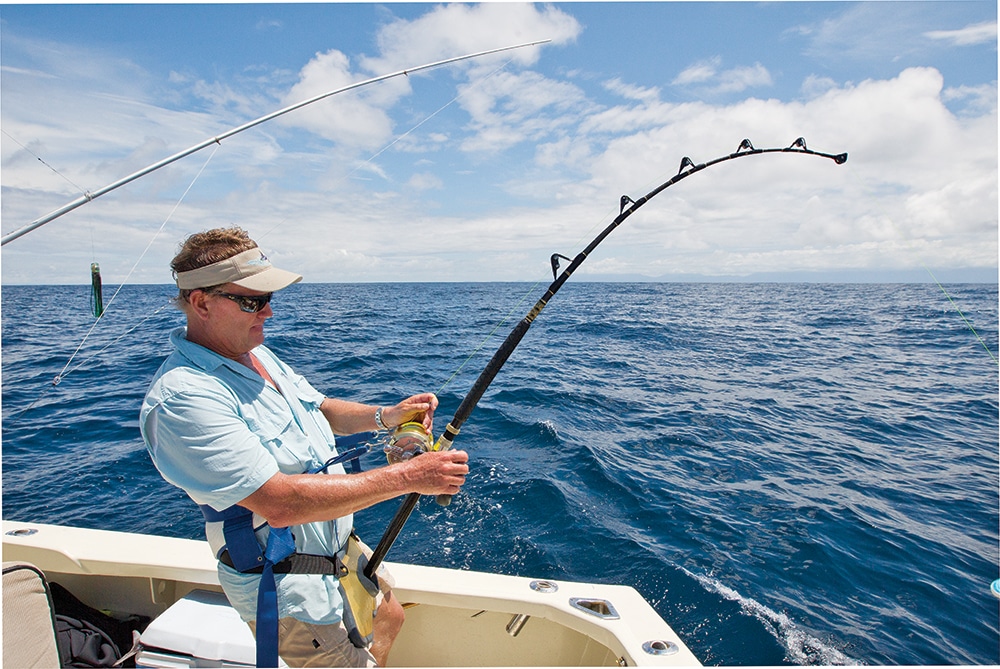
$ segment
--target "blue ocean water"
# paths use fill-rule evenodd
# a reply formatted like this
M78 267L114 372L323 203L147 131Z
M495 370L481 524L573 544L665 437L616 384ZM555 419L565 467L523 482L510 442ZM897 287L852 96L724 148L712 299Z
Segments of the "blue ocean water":
M473 474L449 508L423 500L389 555L390 560L561 579L623 583L637 588L707 665L851 664L1000 664L1000 602L988 588L999 575L997 285L925 285L715 284L569 284L554 297L466 423L455 445L470 452ZM3 516L11 519L200 538L200 515L183 494L161 481L138 436L137 413L147 382L168 352L167 331L183 322L167 286L125 286L95 329L85 286L2 287ZM441 400L436 426L444 426L494 350L545 288L514 284L300 284L276 295L267 344L329 395L385 404L416 391L436 390ZM359 532L375 543L399 504L394 500L357 515ZM373 452L364 465L379 466L385 459Z

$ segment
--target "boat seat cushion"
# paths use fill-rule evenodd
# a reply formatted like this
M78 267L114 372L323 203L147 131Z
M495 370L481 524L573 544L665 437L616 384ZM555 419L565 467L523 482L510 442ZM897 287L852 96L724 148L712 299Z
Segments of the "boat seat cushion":
M43 573L36 566L23 562L4 562L2 570L3 646L3 666L30 668L51 668L61 666L57 642L54 609L49 588Z

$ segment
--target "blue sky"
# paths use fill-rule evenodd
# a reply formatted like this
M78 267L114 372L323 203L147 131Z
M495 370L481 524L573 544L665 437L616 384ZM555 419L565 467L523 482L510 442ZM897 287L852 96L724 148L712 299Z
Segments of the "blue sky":
M701 162L732 152L746 136L759 148L786 146L801 135L814 150L850 153L847 165L786 154L740 159L686 179L659 195L611 235L579 271L578 278L741 279L757 277L885 279L997 277L997 6L996 2L883 2L451 4L3 5L0 15L0 134L3 234L8 233L82 195L212 136L310 96L360 80L453 56L544 38L551 43L402 77L330 98L222 142L114 191L2 247L3 283L85 283L91 261L100 262L106 283L168 283L168 262L186 234L218 225L244 225L276 263L304 273L307 281L533 280L546 277L551 253L573 256L616 215L621 194L638 197L675 174L684 155Z

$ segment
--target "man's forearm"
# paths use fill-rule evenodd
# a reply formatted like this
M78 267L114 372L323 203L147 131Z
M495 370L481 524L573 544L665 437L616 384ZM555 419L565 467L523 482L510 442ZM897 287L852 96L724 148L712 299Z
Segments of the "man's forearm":
M264 517L272 526L281 527L335 519L401 495L416 492L423 494L456 494L468 473L467 454L462 451L430 452L404 462L356 474L308 474L290 475L277 473L239 504Z

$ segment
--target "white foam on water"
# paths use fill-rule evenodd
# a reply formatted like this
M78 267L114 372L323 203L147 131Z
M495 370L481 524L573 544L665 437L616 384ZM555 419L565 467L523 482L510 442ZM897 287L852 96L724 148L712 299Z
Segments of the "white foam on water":
M684 568L686 573L697 580L708 590L719 594L728 600L737 602L743 611L759 620L787 651L787 660L800 665L855 666L864 664L802 630L785 614L777 612L751 598L747 598L735 590L710 577L694 574Z

